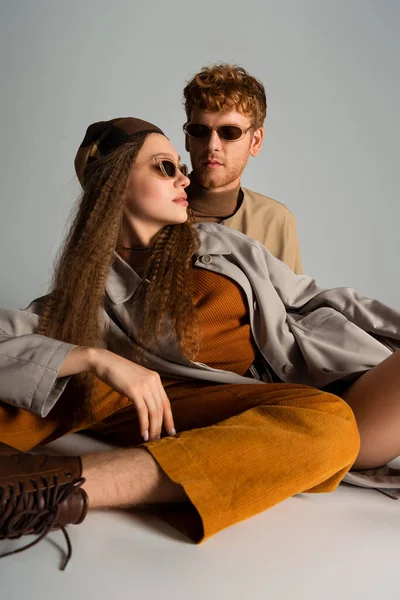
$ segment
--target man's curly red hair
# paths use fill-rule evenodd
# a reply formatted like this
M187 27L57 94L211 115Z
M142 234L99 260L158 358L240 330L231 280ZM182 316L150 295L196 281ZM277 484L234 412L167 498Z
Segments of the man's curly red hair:
M254 128L262 127L266 116L267 106L265 90L263 84L240 66L224 63L206 66L189 81L184 89L184 103L187 119L191 119L192 110L196 107L203 110L216 111L234 109L250 117Z

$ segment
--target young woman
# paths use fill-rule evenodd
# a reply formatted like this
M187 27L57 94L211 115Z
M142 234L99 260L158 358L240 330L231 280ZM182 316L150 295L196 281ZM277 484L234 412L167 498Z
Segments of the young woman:
M82 521L89 507L185 503L183 510L174 513L175 523L197 542L298 492L324 492L334 490L354 463L358 468L378 466L400 453L399 429L393 418L397 409L399 355L392 353L400 336L400 315L380 303L362 298L351 290L321 290L310 277L296 275L266 251L263 246L238 232L213 223L192 226L184 187L188 186L187 170L160 128L139 119L122 118L89 126L74 163L83 188L82 200L57 264L51 294L32 303L25 311L0 310L0 441L7 446L0 460L0 540L34 532L43 535L51 528ZM73 459L14 453L13 449L25 451L68 432L87 429L114 444L132 447ZM361 451L356 423L349 403L360 420ZM341 390L347 402L328 392Z

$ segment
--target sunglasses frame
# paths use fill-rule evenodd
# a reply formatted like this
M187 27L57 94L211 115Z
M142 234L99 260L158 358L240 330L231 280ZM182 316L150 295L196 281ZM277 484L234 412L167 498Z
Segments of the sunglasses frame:
M177 164L172 159L168 158L161 158L155 157L152 162L157 165L160 169L164 177L170 179L176 177L178 171L184 176L187 177L189 171L187 165L183 163ZM165 169L163 162L168 162L174 165L175 169L175 173L173 175L169 175ZM185 169L182 172L182 166Z
M244 138L248 131L254 127L252 123L248 128L244 129L237 125L229 124L224 124L214 128L202 123L195 123L188 121L183 126L183 130L185 134L192 139L199 140L203 140L208 139L213 131L216 131L217 135L222 141L230 143L231 142L235 142L239 141ZM241 130L241 136L235 139L226 139L220 135L219 130L223 127L234 127ZM206 136L202 137L197 137L190 134L187 129L188 125L192 125L190 124L200 125L207 128L208 132Z

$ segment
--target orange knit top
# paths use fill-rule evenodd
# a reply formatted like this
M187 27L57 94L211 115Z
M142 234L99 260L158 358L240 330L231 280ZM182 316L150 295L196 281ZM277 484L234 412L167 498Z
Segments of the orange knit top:
M193 301L197 311L203 331L199 354L195 358L196 362L201 362L211 367L235 372L243 376L256 358L256 346L251 334L247 301L244 293L238 284L227 277L201 268L194 268L193 274L194 284L194 294Z
M196 362L201 362L213 368L232 371L239 374L244 375L256 358L257 350L251 332L247 302L244 292L237 283L223 275L198 267L193 267L193 285L194 289L193 302L197 312L202 330L202 336L199 353L195 358ZM139 275L142 275L149 252L148 248L138 249L131 251L129 262ZM182 380L162 377L164 386L172 384Z

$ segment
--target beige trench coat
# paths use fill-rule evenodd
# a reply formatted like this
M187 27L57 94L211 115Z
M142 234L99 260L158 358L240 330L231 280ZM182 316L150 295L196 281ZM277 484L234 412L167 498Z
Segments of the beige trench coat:
M355 376L373 367L386 358L400 346L400 313L375 300L363 297L351 288L322 289L308 276L295 274L282 262L277 259L260 243L239 232L214 223L197 224L201 242L196 261L196 266L229 276L240 285L247 297L252 334L257 345L272 369L283 382L305 384L319 388L339 379ZM35 301L25 310L0 310L0 400L45 416L58 400L67 382L66 378L57 378L57 373L73 345L37 335L38 320L43 303L40 299ZM103 313L107 348L129 359L134 357L136 331L140 322L140 313L132 311L132 301L141 280L134 270L117 255L106 281L106 300ZM178 353L174 338L171 334L159 343L159 354L147 353L148 366L162 375L227 383L254 383L256 380L187 360Z

